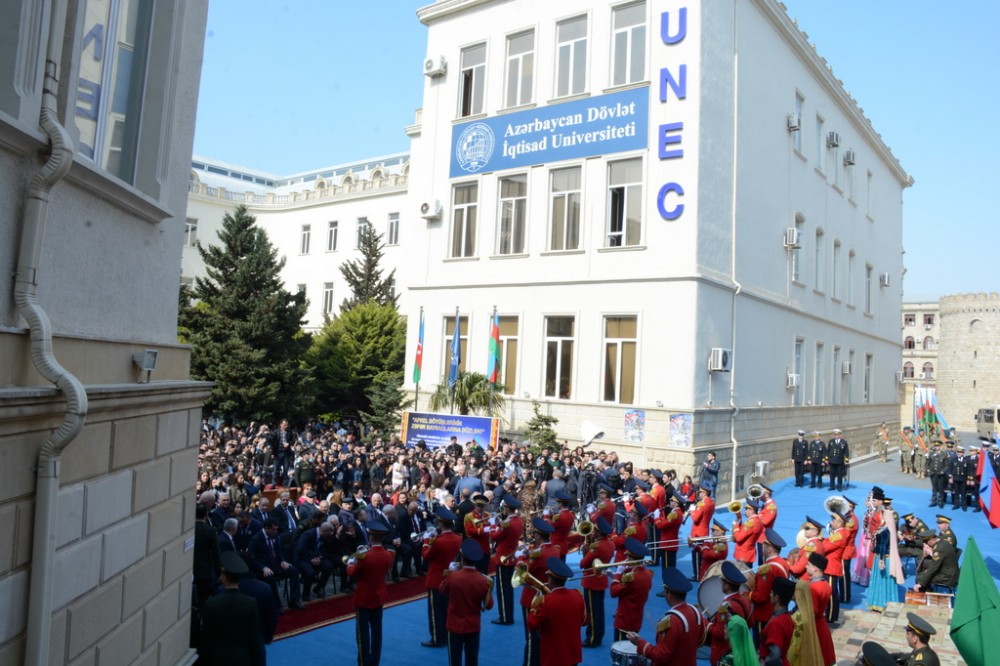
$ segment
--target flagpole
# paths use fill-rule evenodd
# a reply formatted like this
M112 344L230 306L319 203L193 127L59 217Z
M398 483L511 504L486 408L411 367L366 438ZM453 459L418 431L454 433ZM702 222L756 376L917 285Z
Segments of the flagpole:
M460 350L460 307L456 306L454 329L451 351L451 365L454 366L455 378L455 382L451 382L451 368L449 373L450 412L454 414L455 383L457 383L457 376L458 372L457 363L455 357L456 352L455 349L457 344Z
M493 372L491 367L496 361L492 353L492 345L488 342L488 346L490 352L487 370L487 375L489 386L489 415L492 419L494 412L494 384L492 380L492 376ZM497 314L497 306L494 305L489 327L490 335L490 341L492 341L492 333L493 327Z

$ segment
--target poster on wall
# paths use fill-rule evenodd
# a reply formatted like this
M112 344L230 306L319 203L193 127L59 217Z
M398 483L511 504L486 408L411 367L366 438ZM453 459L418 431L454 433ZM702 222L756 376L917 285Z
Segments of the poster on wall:
M637 409L630 409L625 411L624 420L624 427L625 441L636 442L642 442L644 439L645 415L645 410Z
M669 429L670 445L674 447L691 448L692 444L692 424L693 416L690 412L685 414L674 414L670 416Z
M449 445L452 436L456 437L458 442L463 445L470 441L474 441L486 451L495 451L498 443L499 433L499 418L494 418L466 415L408 412L404 412L402 417L401 438L407 448L415 447L421 439L429 450Z

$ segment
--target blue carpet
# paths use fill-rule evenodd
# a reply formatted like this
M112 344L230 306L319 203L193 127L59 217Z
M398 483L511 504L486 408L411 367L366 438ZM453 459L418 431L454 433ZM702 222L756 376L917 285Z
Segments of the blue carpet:
M1000 532L992 531L981 513L928 508L930 489L921 489L890 485L888 481L897 475L890 462L885 468L887 481L879 484L893 500L893 505L900 516L913 512L933 527L936 513L948 514L953 518L952 528L962 549L969 535L974 535L995 580L1000 581ZM382 664L389 666L408 663L447 664L447 648L423 648L419 643L428 639L426 599L386 609L384 617L384 640ZM278 642L268 647L268 661L273 666L318 661L327 662L334 654L339 659L356 661L355 622L346 621ZM771 483L779 509L776 528L791 546L806 514L825 522L824 500L833 493L824 489L795 488L792 478ZM495 610L484 613L480 657L482 664L515 666L521 663L524 643L523 630L519 613L513 626L492 625L489 621L497 616ZM588 666L607 666L610 662L610 647L615 601L607 596L606 609L607 628L604 647L584 650L584 664ZM651 596L660 588L659 569L647 606L641 635L653 641L653 628L666 610L664 599ZM862 505L872 484L853 484L842 493ZM866 588L854 584L851 604L844 604L844 608L864 608ZM690 554L683 549L679 553L678 566L685 574L691 571ZM724 507L715 516L724 524L731 525L732 515ZM910 565L907 587L911 589L914 583L913 569ZM579 561L579 555L571 554L568 562L575 568ZM691 590L689 601L697 601L696 590ZM698 664L707 664L707 651Z

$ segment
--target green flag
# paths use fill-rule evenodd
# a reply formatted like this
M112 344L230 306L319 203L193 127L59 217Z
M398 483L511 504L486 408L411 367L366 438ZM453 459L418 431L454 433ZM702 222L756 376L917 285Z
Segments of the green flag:
M968 666L984 666L988 663L995 664L1000 652L1000 592L987 567L974 538L970 536L966 545L959 583L957 588L950 632L952 640ZM994 656L987 659L988 653Z

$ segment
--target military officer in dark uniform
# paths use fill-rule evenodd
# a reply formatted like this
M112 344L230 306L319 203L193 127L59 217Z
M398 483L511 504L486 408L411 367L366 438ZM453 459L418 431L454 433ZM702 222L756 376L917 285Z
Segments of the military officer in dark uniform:
M941 539L950 543L957 551L957 537L951 529L950 521L951 523L951 518L942 514L936 515L937 520L938 534Z
M809 445L809 453L807 462L810 467L811 477L810 488L821 488L823 484L823 466L826 455L827 444L821 439L819 431L814 431L814 438Z
M965 471L966 459L964 455L964 447L957 445L955 447L956 456L951 460L951 468L949 471L949 480L951 485L952 497L952 510L956 510L964 506L965 484L966 486Z
M849 462L849 448L847 440L841 437L842 433L841 429L834 429L834 436L829 442L827 446L827 461L829 465L830 477L830 484L828 490L843 490L843 483L845 474L846 466Z
M257 602L251 597L239 591L239 578L250 571L246 563L236 552L228 551L221 555L223 591L205 602L202 612L202 623L200 657L207 664L244 664L255 666L262 664L263 642L261 637Z
M973 446L970 449L970 454L966 462L966 490L965 503L963 503L963 510L967 510L970 504L973 506L974 512L981 512L981 508L979 504L979 499L980 477L978 473L979 454L980 448Z
M908 557L912 557L918 559L923 556L923 541L917 535L930 529L926 523L912 513L903 516L904 523L900 529L900 536L898 550L899 558Z
M939 440L933 440L932 449L927 461L927 472L930 477L932 492L931 500L928 506L932 507L936 506L940 507L944 506L944 497L947 478L946 472L947 464L947 455L941 450L942 442Z
M911 653L901 652L893 653L892 656L898 664L902 664L906 666L939 666L940 662L938 656L928 645L931 636L937 632L929 622L913 612L907 614L908 624L906 628L906 637Z
M809 456L809 444L805 437L805 432L799 429L797 438L792 443L791 458L794 464L795 487L802 487L804 484L805 470L805 463Z
M988 462L992 465L995 476L1000 476L1000 445L994 443L991 447L989 454L988 453L989 458Z
M936 532L929 530L918 534L920 538L924 539L924 557L919 564L914 589L918 592L953 593L957 585L959 576L958 555L956 550L949 542L942 540Z

